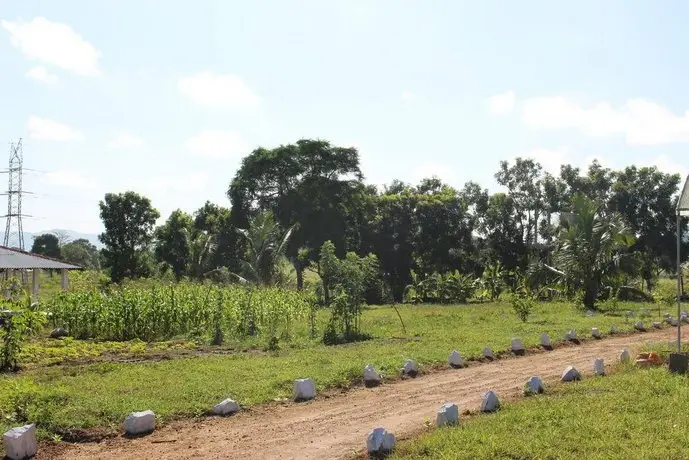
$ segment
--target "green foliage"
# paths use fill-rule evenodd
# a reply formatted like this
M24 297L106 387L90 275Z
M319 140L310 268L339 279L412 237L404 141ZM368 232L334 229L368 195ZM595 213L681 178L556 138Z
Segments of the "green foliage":
M32 253L38 254L58 259L61 259L61 251L58 238L55 234L47 233L36 236L33 242L31 250Z
M63 244L60 248L62 260L82 267L88 269L100 269L100 255L97 247L85 239L79 239Z
M527 322L529 317L530 317L535 305L535 303L533 299L529 297L524 297L513 295L511 299L511 303L514 311L522 322Z
M181 335L199 334L211 341L229 337L235 338L245 336L267 336L282 333L289 335L293 320L307 318L310 308L309 302L298 292L275 288L247 289L239 286L221 287L210 285L184 283L163 287L154 285L150 287L131 286L115 287L106 291L67 292L58 294L45 307L49 313L51 326L66 328L72 336L82 339L91 338L120 341L137 338L147 341L170 338Z
M476 279L468 275L463 275L456 270L452 272L445 274L434 273L424 278L420 277L416 272L412 271L411 276L412 283L405 288L404 297L405 302L410 303L466 303L475 291L478 283Z
M155 243L155 248L154 252L157 262L162 263L165 269L170 269L178 281L188 273L192 263L191 259L192 255L192 240L193 224L191 216L179 209L172 212L167 221L156 229L154 233Z
M364 303L364 295L368 287L376 280L378 269L378 262L376 257L370 254L365 257L360 257L353 253L347 253L344 259L338 259L335 253L335 248L332 242L326 241L321 248L321 255L319 263L324 292L324 302L328 303L331 308L332 313L329 325L324 336L324 343L331 344L355 340L361 336L360 320Z
M481 280L482 285L488 290L490 301L494 301L498 299L505 285L504 279L505 275L505 272L501 263L498 260L497 262L486 266L483 273Z
M104 266L110 269L110 276L114 282L119 282L126 278L136 278L148 276L152 269L152 256L149 251L149 247L153 239L153 226L160 215L158 211L152 207L150 200L134 192L129 191L121 194L106 193L104 200L100 202L100 216L106 231L98 237L105 247L102 251L104 262Z
M18 366L18 360L24 343L29 337L42 329L46 322L46 317L38 308L38 304L32 303L29 294L22 291L17 280L10 280L1 284L1 289L10 294L0 308L0 370L15 370Z

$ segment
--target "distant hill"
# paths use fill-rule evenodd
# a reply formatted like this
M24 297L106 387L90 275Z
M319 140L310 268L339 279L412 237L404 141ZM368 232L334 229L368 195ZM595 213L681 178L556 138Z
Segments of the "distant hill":
M47 233L54 233L52 234L62 233L66 235L70 241L78 239L86 239L93 244L99 249L103 247L102 243L98 240L98 234L91 234L83 233L71 230L61 229L51 229L49 230L34 232L24 232L24 245L26 250L30 250L34 240L35 236ZM0 245L4 238L4 232L0 232Z

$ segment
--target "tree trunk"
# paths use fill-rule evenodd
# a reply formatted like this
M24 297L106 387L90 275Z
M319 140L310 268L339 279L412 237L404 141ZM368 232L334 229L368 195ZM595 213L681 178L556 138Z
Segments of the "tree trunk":
M304 276L304 272L303 268L299 267L296 267L297 284L297 288L299 291L303 290Z
M586 280L584 287L584 297L583 302L586 310L593 310L595 306L595 302L597 297L598 283L594 277L590 279Z

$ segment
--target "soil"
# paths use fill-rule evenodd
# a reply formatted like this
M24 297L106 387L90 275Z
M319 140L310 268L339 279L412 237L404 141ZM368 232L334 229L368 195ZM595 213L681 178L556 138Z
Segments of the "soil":
M127 439L122 436L89 443L41 444L37 459L180 459L342 459L360 455L365 446L366 435L371 429L381 426L393 432L401 440L424 431L424 420L434 421L436 411L444 402L456 402L462 411L474 411L479 408L482 396L489 389L495 391L503 401L521 397L525 381L532 375L538 375L546 382L556 380L568 365L574 365L585 375L591 375L595 358L603 358L608 364L616 362L622 348L627 347L632 351L648 342L670 342L676 337L676 329L664 329L659 331L588 341L579 346L565 346L512 359L501 359L488 363L476 363L464 369L447 369L373 388L359 387L343 393L328 392L309 402L299 403L268 404L251 408L231 417L173 421L146 437Z

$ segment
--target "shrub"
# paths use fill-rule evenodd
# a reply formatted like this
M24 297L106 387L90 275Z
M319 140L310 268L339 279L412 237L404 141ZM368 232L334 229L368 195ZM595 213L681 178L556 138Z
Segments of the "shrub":
M511 300L512 306L515 312L519 318L522 322L527 322L530 315L533 310L535 302L531 298L527 297L522 297L514 295Z

